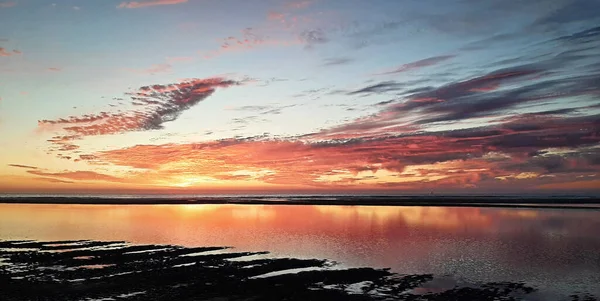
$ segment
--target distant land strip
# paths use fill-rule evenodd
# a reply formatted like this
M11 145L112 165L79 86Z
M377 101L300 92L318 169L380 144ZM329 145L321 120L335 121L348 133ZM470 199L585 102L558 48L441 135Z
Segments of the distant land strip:
M0 203L25 204L78 204L101 205L150 205L217 204L256 205L327 205L350 206L429 206L452 207L491 207L514 208L539 208L562 209L600 209L600 198L594 197L489 197L458 196L446 197L428 197L368 196L329 196L325 197L317 196L269 197L264 196L254 197L245 196L237 197L176 197L172 198L164 197L136 197L132 198L106 197L26 197L0 196Z

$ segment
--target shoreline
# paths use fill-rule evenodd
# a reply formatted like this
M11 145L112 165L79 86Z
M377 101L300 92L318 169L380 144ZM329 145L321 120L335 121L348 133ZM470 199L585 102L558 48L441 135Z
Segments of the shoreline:
M377 196L363 197L359 196L321 197L250 197L246 196L238 197L229 197L151 198L112 198L90 197L10 197L0 197L0 204L46 204L69 205L228 205L308 205L331 206L396 206L461 207L519 208L562 209L575 209L600 210L600 199L591 197L587 198L564 199L535 197L537 198L497 197L401 197Z

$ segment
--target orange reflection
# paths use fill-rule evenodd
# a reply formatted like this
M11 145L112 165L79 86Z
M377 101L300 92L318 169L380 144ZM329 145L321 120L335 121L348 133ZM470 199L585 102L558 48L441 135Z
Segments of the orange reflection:
M543 245L547 238L558 233L575 233L574 237L593 234L600 225L600 219L589 217L597 212L474 208L432 207L325 206L243 205L154 205L148 206L120 205L23 205L0 204L0 239L26 239L59 240L73 239L122 240L142 244L173 244L189 246L232 246L242 250L272 252L272 256L286 256L310 258L326 258L357 266L390 267L403 272L429 272L433 269L444 272L454 267L446 261L448 257L455 258L468 252L472 258L507 257L510 262L512 241L517 238L528 242L536 238L540 253L557 246L555 240L548 240L548 245ZM491 243L504 236L505 242L496 246ZM574 248L578 244L565 244L566 248ZM552 256L570 253L561 251Z

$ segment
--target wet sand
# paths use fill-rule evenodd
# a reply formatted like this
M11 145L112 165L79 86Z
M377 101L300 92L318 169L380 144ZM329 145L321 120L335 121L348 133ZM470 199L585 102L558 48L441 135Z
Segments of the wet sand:
M187 248L169 245L131 245L121 241L108 242L88 241L0 241L0 300L219 300L411 300L415 301L452 300L520 300L535 293L536 289L523 283L473 283L444 288L432 288L433 275L397 275L386 269L358 268L336 269L334 263L326 260L285 258L255 259L266 252L236 252L226 247L203 247ZM571 300L596 300L593 296L585 294L572 294Z

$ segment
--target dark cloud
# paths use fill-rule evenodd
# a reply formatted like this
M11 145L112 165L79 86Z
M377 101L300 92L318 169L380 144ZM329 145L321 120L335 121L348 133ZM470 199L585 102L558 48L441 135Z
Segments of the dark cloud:
M385 81L379 83L362 88L361 89L345 93L348 95L376 94L390 92L400 90L405 87L405 84L400 83L393 81Z
M382 106L390 104L396 101L395 99L390 99L392 100L382 101L375 104L377 106Z
M486 117L501 111L518 108L529 103L542 104L550 100L579 95L596 95L600 86L600 73L594 74L558 78L547 76L546 70L540 68L534 69L532 65L502 69L482 76L432 89L426 88L424 92L407 95L407 100L392 107L388 111L405 112L414 112L424 115L417 123L425 125L430 123L444 121L456 121L476 117ZM575 108L562 108L561 111L551 110L546 114L565 114L575 112ZM513 86L518 83L519 86L509 88L505 86Z
M568 35L563 36L556 39L557 40L561 41L578 42L587 42L585 41L594 42L598 42L598 36L600 36L600 26L595 27L591 28L581 31Z
M597 12L600 11L600 1L594 0L573 0L567 2L565 5L557 9L538 19L534 22L534 26L555 26L567 23L584 21L585 20L600 19L600 17Z

